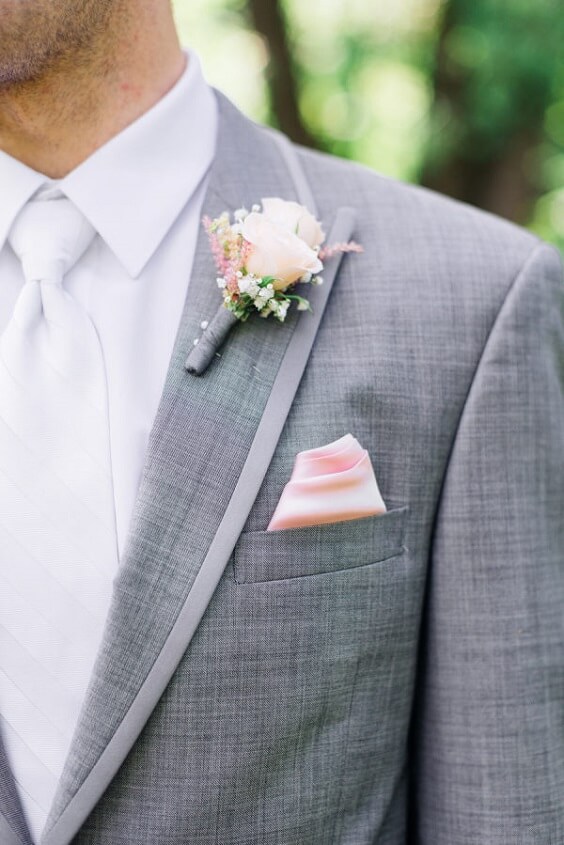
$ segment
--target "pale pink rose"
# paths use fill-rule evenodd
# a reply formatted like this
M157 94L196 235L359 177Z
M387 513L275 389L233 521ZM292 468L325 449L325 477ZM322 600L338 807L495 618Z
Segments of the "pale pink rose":
M262 203L264 216L286 229L295 234L313 249L319 247L325 240L325 234L319 222L304 206L292 201L287 201L277 198L263 198Z
M296 282L303 276L309 273L313 275L320 272L323 266L316 252L312 249L300 238L287 229L269 219L262 213L253 212L244 219L242 232L243 236L252 246L246 265L247 272L261 277L272 276L278 281L273 286L278 290L283 290L291 284Z

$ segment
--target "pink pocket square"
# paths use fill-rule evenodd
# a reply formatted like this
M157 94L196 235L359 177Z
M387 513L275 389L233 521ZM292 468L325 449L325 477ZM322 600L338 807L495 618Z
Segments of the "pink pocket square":
M385 513L386 507L380 493L368 452L364 450L350 433L338 440L325 446L298 453L290 480L285 487L267 530L271 531L340 522Z

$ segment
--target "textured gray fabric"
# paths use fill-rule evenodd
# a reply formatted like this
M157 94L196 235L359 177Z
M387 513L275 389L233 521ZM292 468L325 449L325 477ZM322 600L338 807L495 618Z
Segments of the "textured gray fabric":
M395 507L388 501L388 511L384 519L378 516L333 524L278 531L248 531L241 535L233 555L234 578L238 584L295 578L347 569L350 559L355 566L384 561L402 553L407 507Z
M291 141L284 135L278 131L273 129L268 129L271 138L277 145L281 155L286 165L289 174L296 189L298 201L308 209L314 216L318 217L318 209L316 200L305 172L294 147Z
M0 816L0 842L4 845L21 845L29 842L27 831L23 837L17 834L4 815Z
M265 475L301 377L341 260L335 260L327 271L325 284L312 295L313 317L297 326L278 369L272 388L230 499L217 527L213 538L174 624L149 672L138 689L115 733L45 838L46 845L66 840L77 831L120 766L164 690L190 641L219 581ZM350 209L339 209L330 235L338 242L346 241L352 232L355 215ZM86 703L84 722L93 715L98 715L103 704L99 694L103 691L103 682ZM80 727L69 757L69 774L84 750L85 736ZM126 603L115 611L119 616L127 607ZM66 781L62 779L61 794ZM154 506L150 500L149 511Z
M1 734L0 735L0 844L5 845L32 845L27 824L7 757Z
M564 333L561 268L555 254L541 246L533 252L507 294L484 349L468 395L446 474L434 539L424 669L421 674L417 738L419 765L418 780L421 835L423 842L564 843Z
M407 845L555 845L564 841L564 613L564 288L557 254L518 228L430 193L383 179L361 168L309 152L298 151L322 217L329 225L343 204L357 209L356 237L366 253L344 259L305 370L258 494L216 590L161 697L107 790L73 840L78 845ZM310 315L279 325L257 319L236 327L202 378L188 375L183 366L202 319L211 319L218 306L213 264L202 236L184 314L151 444L123 569L118 578L108 631L50 824L49 845L69 845L58 826L130 708L152 667L170 647L170 636L222 520L254 443L259 454L261 417L283 360ZM373 519L267 537L264 531L290 473L296 452L329 442L350 431L369 450L389 513ZM271 135L245 120L222 99L220 147L204 210L211 215L274 195L295 198L292 178Z

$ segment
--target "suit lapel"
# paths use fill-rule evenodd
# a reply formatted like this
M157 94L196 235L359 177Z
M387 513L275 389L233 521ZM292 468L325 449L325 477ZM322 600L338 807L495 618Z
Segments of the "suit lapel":
M31 845L31 839L8 760L4 744L0 734L0 841L5 845Z
M293 313L284 324L255 318L234 327L219 356L201 378L187 374L184 364L195 339L201 334L200 321L213 318L220 300L214 281L216 274L204 232L200 234L188 295L157 417L151 434L144 471L130 533L97 663L42 843L46 845L68 845L109 784L147 721L190 641L214 591L262 482L308 356L338 262L325 275L325 285L312 291L315 315ZM284 159L268 134L242 117L232 106L220 97L220 130L216 157L203 210L212 217L245 204L249 206L268 194L297 199ZM349 214L339 214L332 239L347 240L353 224Z

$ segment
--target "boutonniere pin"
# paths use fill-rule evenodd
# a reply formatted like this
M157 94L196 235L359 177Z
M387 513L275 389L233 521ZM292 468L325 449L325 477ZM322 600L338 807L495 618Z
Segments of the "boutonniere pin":
M277 198L267 198L250 210L242 209L235 212L233 222L226 211L217 219L204 218L204 225L207 232L218 272L217 284L223 295L223 304L238 320L245 321L255 312L265 319L272 315L283 323L292 304L300 311L311 310L309 300L295 291L298 283L316 285L322 284L323 262L339 252L361 252L363 248L353 242L323 248L326 237L321 224L302 204Z
M254 313L264 318L272 316L283 323L292 304L300 311L312 310L301 288L296 289L297 285L322 285L324 262L337 254L364 251L353 241L324 246L326 237L321 224L305 206L278 198L267 198L250 210L240 209L232 217L227 211L214 219L205 216L203 223L208 236L218 273L217 284L221 291L223 302L212 320L201 322L202 335L196 338L185 362L186 371L194 375L202 375L236 323L246 321Z

